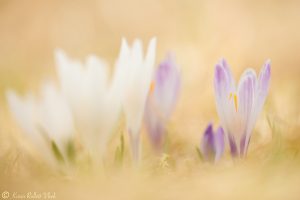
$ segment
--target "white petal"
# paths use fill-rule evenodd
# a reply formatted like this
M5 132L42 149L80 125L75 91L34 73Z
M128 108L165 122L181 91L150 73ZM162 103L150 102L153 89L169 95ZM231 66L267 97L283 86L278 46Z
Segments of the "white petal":
M20 127L24 132L24 133L32 143L36 145L37 150L49 161L49 163L54 165L56 163L55 158L52 151L50 147L49 141L47 141L47 135L45 136L41 131L38 126L38 118L39 118L34 97L30 94L27 94L23 100L13 91L10 90L6 92L6 98L7 98L10 110L14 118Z
M48 83L43 86L42 91L42 98L39 103L38 106L39 125L46 131L50 138L58 144L66 144L71 138L74 132L74 128L72 115L69 106L64 98L56 88L53 83Z
M155 61L156 49L156 38L152 38L149 43L147 50L146 56L144 62L144 73L146 77L144 77L144 83L145 81L144 86L146 89L148 94L148 91L153 77Z
M87 58L86 63L86 70L87 74L85 75L89 77L87 79L91 81L90 84L91 84L90 87L96 87L95 90L99 90L101 92L106 92L108 85L108 78L109 76L108 67L105 61L102 60L96 56L92 55L91 55Z
M148 68L152 69L155 63L156 47L156 39L155 37L151 39L148 46L147 53L145 58L145 62L147 67Z
M68 98L74 118L76 126L80 133L80 136L86 148L94 155L98 157L104 153L105 148L113 127L118 117L120 108L120 96L119 92L124 78L126 81L126 76L123 75L124 66L117 66L113 80L112 86L111 87L108 80L109 72L107 65L102 59L93 55L87 57L84 67L79 61L69 59L66 65L68 65L66 72L62 73L58 70L60 77L63 92ZM126 41L123 38L121 50L118 62L123 63L128 59L129 49Z
M10 90L6 92L6 98L7 98L10 110L13 115L14 118L30 139L36 143L40 142L42 139L38 132L36 128L36 121L35 123L36 115L34 106L34 99L31 94L27 95L26 99L21 99L14 91Z
M132 65L134 66L138 68L139 68L143 61L143 53L142 44L141 40L137 39L135 39L133 43L131 52L132 60L134 64Z
M135 55L131 58L132 62L129 64L136 65L135 67L129 68L134 71L127 71L129 79L127 83L126 94L124 95L123 102L125 114L126 116L128 129L130 129L133 135L138 135L145 107L146 100L150 86L151 81L153 76L153 72L155 55L155 43L156 43L155 39L152 39L149 45L147 55L144 61L140 62L139 60L142 53L137 53L142 51L140 47L142 46L137 39L132 50L131 55Z
M120 52L118 60L122 61L121 62L127 59L129 55L130 51L128 44L125 38L122 38L121 49L120 47Z

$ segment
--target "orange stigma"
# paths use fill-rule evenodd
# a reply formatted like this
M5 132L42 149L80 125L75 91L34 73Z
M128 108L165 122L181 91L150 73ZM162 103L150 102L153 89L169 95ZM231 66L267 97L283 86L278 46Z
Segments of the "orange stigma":
M149 94L152 94L154 91L155 87L155 83L153 80L150 85Z

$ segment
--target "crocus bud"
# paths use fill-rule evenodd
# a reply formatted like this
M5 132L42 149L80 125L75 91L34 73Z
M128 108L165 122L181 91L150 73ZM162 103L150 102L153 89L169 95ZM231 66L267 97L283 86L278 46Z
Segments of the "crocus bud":
M202 154L205 161L213 162L217 162L221 157L223 155L224 149L224 132L221 126L214 133L212 124L209 124L206 129L204 133L203 138L200 145L200 150Z
M154 75L154 79L148 96L145 113L145 122L148 134L151 142L155 150L160 151L162 147L166 131L166 125L175 107L178 98L181 80L180 72L178 67L174 59L173 55L169 54L159 65Z

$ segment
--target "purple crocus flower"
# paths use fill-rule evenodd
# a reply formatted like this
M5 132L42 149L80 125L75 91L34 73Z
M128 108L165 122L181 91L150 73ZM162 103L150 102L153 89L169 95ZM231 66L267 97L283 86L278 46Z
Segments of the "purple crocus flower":
M222 128L223 127L219 127L216 132L213 131L213 127L212 124L209 124L206 129L204 133L202 141L200 145L200 150L203 156L204 160L212 162L216 162L220 159L223 154L224 150L224 132Z
M169 54L160 64L155 73L153 83L150 91L148 96L145 113L145 122L147 131L151 142L153 146L157 151L161 150L163 144L165 133L166 124L174 108L178 98L181 81L180 71L174 59L173 55Z
M263 107L268 92L271 73L271 69L270 60L267 60L262 68L258 77L253 69L246 69L241 78L236 89L235 83L228 65L226 61L223 58L215 67L215 74L214 83L216 102L217 110L222 124L228 137L232 156L238 156L242 157L246 156L247 151L252 131L255 125L256 120Z

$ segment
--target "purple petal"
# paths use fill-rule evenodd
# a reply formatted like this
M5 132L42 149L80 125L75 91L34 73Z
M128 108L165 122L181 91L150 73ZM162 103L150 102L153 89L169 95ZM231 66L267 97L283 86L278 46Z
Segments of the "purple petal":
M245 141L241 140L241 147L243 147L241 154L243 156L247 154L248 145L250 141L251 135L251 133L255 125L256 120L258 116L261 111L265 101L269 88L270 79L271 73L271 69L270 60L267 60L261 70L258 78L256 88L253 106L252 111L250 118L249 120L248 118L248 126L246 131L245 132L246 136L245 137Z
M168 78L168 77L172 71L172 70L174 63L174 62L170 56L169 54L159 65L159 66L156 72L156 80L157 84L159 84L163 85Z
M154 93L156 100L158 103L158 105L164 114L168 117L171 113L174 108L178 98L181 81L181 78L178 66L175 62L174 58L175 57L170 54L162 62L157 69L155 76L155 86Z
M253 115L254 109L254 101L256 89L256 75L254 71L250 69L244 72L239 83L238 90L238 111L240 119L241 132L235 134L240 136L245 137L243 142L241 143L240 144L240 153L246 153L247 149L248 137L246 137L246 135L250 135L252 131L254 124L251 123L251 116Z
M161 119L161 118L158 114L156 109L154 108L153 101L151 98L148 98L146 105L145 112L145 126L151 143L154 148L157 152L160 152L162 150L163 142L165 135L165 120Z
M264 65L259 75L258 82L256 97L256 101L254 117L256 119L262 108L264 104L266 97L268 93L270 83L271 73L271 67L270 60L267 60Z
M223 100L228 97L229 93L233 91L234 89L234 81L232 76L228 65L224 58L215 66L215 72L214 85L216 97L221 100L222 98Z
M258 82L258 95L263 101L267 95L269 87L270 80L271 74L271 61L269 60L267 60L264 65L259 75Z
M152 127L153 129L152 128L152 133L151 140L152 144L157 151L160 152L162 150L163 146L164 139L165 135L165 127L163 123L157 123L156 126Z
M250 141L251 136L251 134L249 138L247 135L248 134L243 134L243 135L240 142L240 147L241 153L240 151L240 156L245 157L247 153L248 146Z
M159 151L162 146L165 133L165 129L166 123L175 107L178 97L180 85L180 75L178 67L176 64L172 55L168 55L161 63L158 67L154 79L154 90L150 92L147 100L145 112L145 121L148 134L151 142L155 149Z
M233 78L231 74L231 72L227 63L225 59L221 59L219 63L215 66L214 84L215 96L217 111L223 127L225 132L228 133L230 129L230 127L231 121L233 117L233 113L230 106L229 105L229 98L231 93L235 92L235 87Z
M270 60L267 60L264 65L260 72L258 79L258 83L256 97L256 101L254 118L257 118L257 116L261 110L264 104L266 97L268 93L270 83L271 73L271 67Z
M224 58L222 58L219 63L220 63L220 64L223 68L226 74L226 75L228 78L230 82L230 84L234 85L234 80L232 74L230 70L230 68L227 62Z
M230 150L232 157L237 157L238 155L238 151L237 146L235 141L234 136L233 136L230 134L228 134L229 143L230 147Z
M221 65L217 64L215 67L215 79L214 83L216 95L218 96L222 96L222 94L225 88L226 88L227 80L225 72Z
M204 133L202 141L200 147L201 153L202 153L205 160L210 161L216 160L215 159L215 155L214 138L213 129L212 124L209 124Z
M215 134L214 140L215 146L214 144L215 148L215 161L221 160L220 159L223 154L224 150L224 132L222 128L223 127L219 127L217 130L217 132Z

